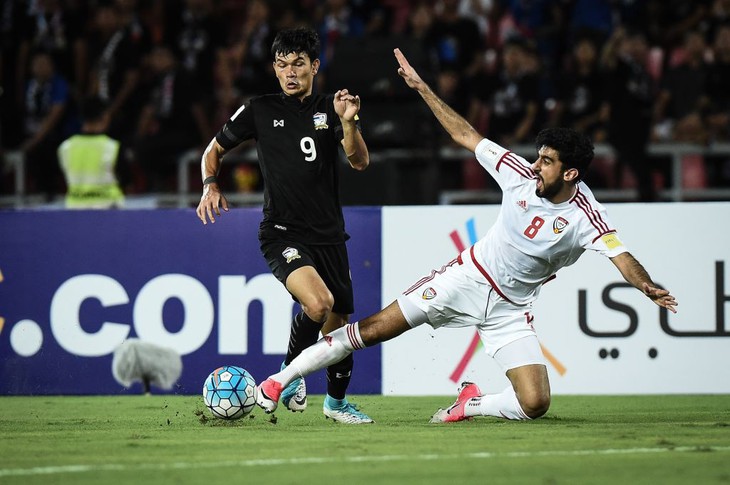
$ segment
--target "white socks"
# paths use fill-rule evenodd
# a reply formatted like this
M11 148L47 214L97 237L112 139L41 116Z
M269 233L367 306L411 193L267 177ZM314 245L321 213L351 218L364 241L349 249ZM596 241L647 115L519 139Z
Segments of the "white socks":
M514 390L511 385L499 394L492 394L471 398L466 405L464 411L466 416L492 416L515 420L527 420L531 418L525 414L520 405Z
M315 371L322 369L340 361L352 352L365 347L359 332L359 323L355 322L338 329L328 334L311 346L305 349L284 369L278 373L270 376L270 378L280 383L285 387L296 378L305 376Z

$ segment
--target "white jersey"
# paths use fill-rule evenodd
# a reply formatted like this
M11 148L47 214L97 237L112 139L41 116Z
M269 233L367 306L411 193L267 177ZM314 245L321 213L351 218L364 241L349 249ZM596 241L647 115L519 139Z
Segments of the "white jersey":
M519 305L530 303L536 299L543 283L551 279L560 268L573 264L587 248L610 258L627 251L607 217L605 208L597 202L586 184L579 182L573 197L564 203L555 204L536 195L536 176L525 159L485 138L477 146L475 152L477 160L488 171L501 187L503 194L501 209L497 220L485 236L472 247L469 254L475 264L497 292L505 299Z

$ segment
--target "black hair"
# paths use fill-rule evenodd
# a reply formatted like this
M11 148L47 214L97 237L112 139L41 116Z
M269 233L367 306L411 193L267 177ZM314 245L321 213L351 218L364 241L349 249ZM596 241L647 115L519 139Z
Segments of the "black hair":
M559 160L562 162L564 169L574 168L578 170L578 174L577 181L582 179L590 164L594 157L594 149L593 144L588 136L573 129L561 127L545 128L536 136L536 147L538 150L543 146L551 148L557 151L559 155Z
M275 59L278 53L285 56L291 53L306 53L312 62L319 58L320 46L320 41L317 32L311 28L305 27L297 27L299 28L288 29L280 31L276 36L271 48L271 56Z
M80 107L80 113L81 117L84 122L92 122L99 121L103 116L107 108L107 104L98 96L91 96L82 100Z

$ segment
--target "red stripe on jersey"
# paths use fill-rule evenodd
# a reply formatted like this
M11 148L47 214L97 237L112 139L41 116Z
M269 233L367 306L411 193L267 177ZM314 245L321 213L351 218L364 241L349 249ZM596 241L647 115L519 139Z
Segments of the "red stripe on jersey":
M525 173L525 178L531 179L535 179L536 175L532 169L530 164L525 165L524 160L518 157L511 152L507 153L507 158L513 162L515 166Z
M576 203L576 204L586 215L591 223L599 233L599 237L611 231L608 226L602 218L599 212L593 208L585 195L576 188L576 193L571 201Z
M493 289L505 300L510 303L515 304L510 300L509 300L499 288L491 277L483 267L479 263L475 257L474 252L474 246L471 246L470 251L470 255L472 260L476 267L489 282Z
M440 270L432 270L429 275L419 280L406 290L402 293L406 296L427 282L433 280L437 274L442 274L448 267L452 266L457 263L462 264L457 260L460 258L456 258L443 266L442 266Z
M503 163L512 169L524 178L533 179L535 178L534 172L528 167L524 165L510 152L506 152L500 159L496 166L496 170L499 171L501 163Z

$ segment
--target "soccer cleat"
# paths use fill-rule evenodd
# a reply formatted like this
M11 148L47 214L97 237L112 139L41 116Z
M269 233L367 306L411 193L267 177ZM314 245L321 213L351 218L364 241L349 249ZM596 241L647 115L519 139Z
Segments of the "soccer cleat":
M432 417L430 421L432 423L455 422L470 419L470 417L466 416L464 410L466 405L471 398L481 396L481 391L475 383L464 381L461 385L458 391L458 396L456 402L446 409L439 409Z
M362 412L354 405L348 402L346 398L341 400L334 399L327 395L323 405L323 412L326 418L330 418L337 422L348 424L369 424L374 422L371 418Z
M306 385L304 379L300 377L292 381L281 393L281 401L287 409L293 412L303 412L307 406L307 402ZM282 363L281 367L282 371L286 367L286 363Z
M282 385L270 378L262 382L257 388L257 394L256 403L267 413L271 413L275 411L278 405L278 401L282 391Z

